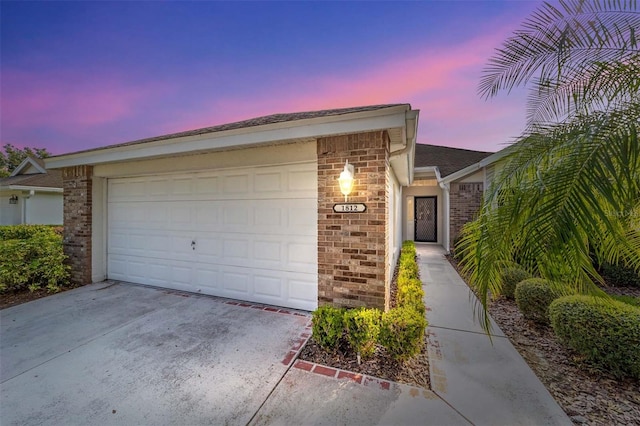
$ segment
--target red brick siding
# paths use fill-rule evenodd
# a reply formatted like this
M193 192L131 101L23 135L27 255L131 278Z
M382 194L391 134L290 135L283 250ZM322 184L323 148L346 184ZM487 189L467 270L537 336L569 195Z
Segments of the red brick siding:
M389 138L387 132L381 131L324 138L319 138L317 144L318 166L318 298L319 305L332 304L336 306L367 306L385 309L389 283L386 279L387 237L387 212L389 153ZM367 212L344 214L333 212L333 205L345 201L338 184L338 178L347 159L355 168L354 191L349 195L348 202L366 203Z
M81 285L91 283L92 279L92 185L93 166L78 166L63 169L64 205L63 209L64 227L64 252L69 257L68 261L71 267L71 280L74 284Z
M483 196L483 183L479 182L473 182L469 183L451 183L450 188L450 249L454 249L454 245L462 227L466 223L472 221L476 216L480 209Z

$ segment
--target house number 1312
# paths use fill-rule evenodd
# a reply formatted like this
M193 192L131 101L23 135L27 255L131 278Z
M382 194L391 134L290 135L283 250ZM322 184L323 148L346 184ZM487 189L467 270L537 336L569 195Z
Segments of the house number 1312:
M366 205L362 203L341 203L333 205L334 212L339 213L363 213L366 209Z

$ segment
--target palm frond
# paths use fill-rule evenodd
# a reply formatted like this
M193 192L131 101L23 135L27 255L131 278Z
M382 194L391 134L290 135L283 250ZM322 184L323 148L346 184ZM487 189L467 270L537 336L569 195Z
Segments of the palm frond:
M637 95L638 77L638 56L640 52L637 36L640 26L640 17L636 1L605 1L566 0L560 2L560 9L546 3L532 15L512 37L508 38L489 61L479 85L479 94L486 98L492 97L502 90L510 91L514 88L533 83L530 93L528 117L530 125L590 109L601 109L603 103L614 102L628 85L627 80L635 81ZM603 77L614 74L619 78L608 79ZM617 68L611 68L609 64L618 64Z

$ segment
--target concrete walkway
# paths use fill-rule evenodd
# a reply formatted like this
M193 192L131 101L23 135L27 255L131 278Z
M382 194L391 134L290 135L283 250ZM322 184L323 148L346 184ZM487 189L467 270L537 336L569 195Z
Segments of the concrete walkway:
M473 317L473 296L437 246L418 245L419 263L428 309L432 391L312 364L294 358L310 334L309 314L116 282L95 284L0 311L0 423L9 425L52 424L182 424L271 425L276 424L379 425L539 425L572 424L495 324L493 344Z
M493 345L474 317L474 296L447 260L441 247L428 245L418 245L419 265L428 309L431 376L433 391L364 377L360 382L350 379L347 372L310 364L299 360L295 362L252 420L250 424L265 425L313 424L318 425L541 425L571 425L572 423L496 325L494 324Z
M429 351L432 385L433 391L473 425L530 425L573 424L496 324L492 320L492 340L487 337L474 313L481 308L475 296L446 259L441 246L417 244L418 262L425 293L425 303L428 308L427 317L429 324Z

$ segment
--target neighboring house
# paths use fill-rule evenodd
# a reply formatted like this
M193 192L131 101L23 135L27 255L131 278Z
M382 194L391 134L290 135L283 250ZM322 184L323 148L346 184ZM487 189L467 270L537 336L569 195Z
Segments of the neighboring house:
M71 259L73 280L79 283L98 282L107 278L313 311L319 304L388 307L393 271L403 239L431 240L450 247L450 232L457 232L457 219L449 220L447 213L471 211L484 180L486 153L415 144L419 112L406 103L275 115L47 158L47 168L62 169L65 193L65 250ZM354 212L340 212L345 201L338 180L347 162L354 167L355 185L347 200ZM435 197L433 206L438 212L433 224L422 223L431 205L424 206L423 197Z
M0 178L0 225L33 224L62 225L63 221L63 202L62 173L58 170L46 170L43 160L27 157L8 177Z

